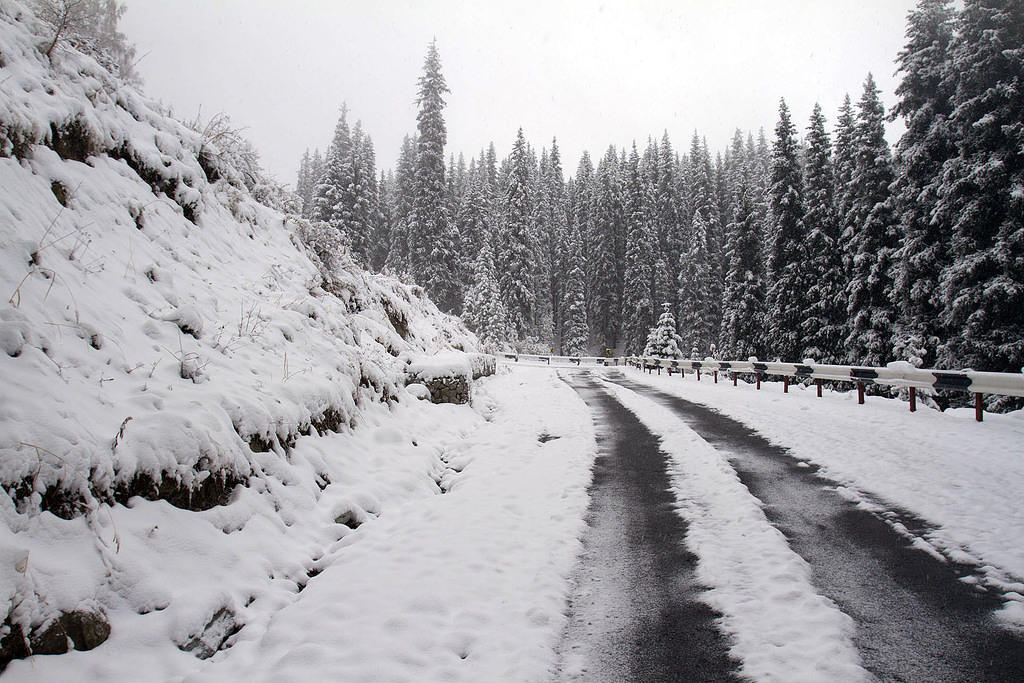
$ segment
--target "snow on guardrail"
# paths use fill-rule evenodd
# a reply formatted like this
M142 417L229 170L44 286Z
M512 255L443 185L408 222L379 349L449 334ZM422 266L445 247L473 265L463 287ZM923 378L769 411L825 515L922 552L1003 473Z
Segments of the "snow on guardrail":
M981 422L983 409L982 396L988 394L1024 397L1024 374L955 370L923 369L901 362L892 363L885 367L852 366L809 363L790 363L778 362L671 359L631 356L624 359L626 364L649 370L665 368L669 371L694 371L700 379L701 370L714 373L717 382L717 372L727 372L735 376L739 374L754 374L759 388L762 376L778 376L784 379L784 391L788 391L788 378L815 379L820 397L822 380L851 382L858 386L859 403L863 403L864 387L870 383L910 389L910 411L916 410L916 389L947 390L959 390L975 394L976 419Z

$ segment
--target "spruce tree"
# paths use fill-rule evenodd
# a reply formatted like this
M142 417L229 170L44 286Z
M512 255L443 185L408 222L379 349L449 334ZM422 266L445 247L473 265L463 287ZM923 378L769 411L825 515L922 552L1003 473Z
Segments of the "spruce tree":
M614 147L610 147L598 166L594 182L591 233L588 237L589 256L588 263L589 320L593 331L605 349L614 349L618 342L621 305L620 296L621 289L615 257L616 234L622 221L621 193L618 158Z
M500 241L500 260L502 267L499 278L500 289L508 316L509 330L515 339L523 341L533 332L533 322L536 305L533 278L536 252L533 229L534 203L530 155L522 130L519 129L509 162L510 168L504 200Z
M805 211L803 221L806 231L806 306L802 330L803 350L797 360L807 357L826 363L837 363L843 358L842 349L845 338L845 306L841 305L844 293L840 288L842 268L838 226L835 215L835 191L830 140L825 128L825 119L820 106L815 104L809 125L803 177Z
M966 0L959 21L959 33L952 51L956 83L949 123L957 139L957 154L945 164L938 214L952 225L950 262L942 274L943 320L949 341L940 348L940 363L950 366L969 367L981 370L1018 372L1024 365L1024 123L1021 118L1024 107L1024 5L1018 0ZM1002 405L1014 405L1013 399L1002 399Z
M651 329L648 335L646 344L642 353L643 357L650 357L672 359L682 358L682 353L680 345L682 341L676 330L676 322L671 310L671 304L665 301L662 305L662 311L655 327Z
M639 155L634 143L626 168L626 185L624 189L627 232L624 271L623 304L623 336L625 343L625 354L632 355L642 351L648 331L654 321L654 304L652 288L654 255L657 241L653 223L652 197L641 171Z
M586 315L585 286L586 280L582 246L582 234L578 222L574 222L569 232L565 265L566 274L561 303L561 329L562 353L569 355L584 355L587 351L589 336Z
M414 188L409 230L410 267L413 275L422 285L442 310L453 311L458 309L460 302L457 236L447 205L447 189L445 179L444 147L447 141L447 133L443 116L444 96L449 91L442 73L436 41L431 41L424 63L423 74L418 81L416 158L414 169Z
M688 347L695 350L699 353L710 350L710 345L716 342L718 329L713 328L707 312L707 304L710 294L710 261L707 247L708 243L707 235L708 223L704 216L705 208L700 208L694 214L689 232L689 243L686 250L681 254L678 279L678 297L680 313L678 322L680 334L684 342L684 348Z
M406 135L399 153L392 190L389 195L391 220L390 243L385 266L391 273L404 277L411 275L409 237L414 191L415 157L416 144L414 139Z
M745 175L738 191L736 214L730 230L730 260L726 278L721 329L722 352L728 357L743 359L753 356L764 357L764 309L765 293L761 222L755 199L758 193L754 186L753 176L756 171L752 168Z
M347 242L353 202L351 198L352 174L352 143L350 130L347 121L347 107L343 106L335 129L334 137L328 149L319 183L315 189L313 219L328 223L337 229Z
M805 235L803 220L803 188L796 132L784 100L779 105L779 120L772 148L771 183L769 192L771 221L768 240L768 282L766 323L767 329L767 345L770 356L793 361L801 360L803 348L802 329L806 313Z
M490 238L482 241L482 246L474 263L472 282L466 294L464 311L462 317L470 329L474 331L486 348L495 351L501 348L507 339L508 332L507 323L507 313L503 305L498 280L494 249Z
M901 243L896 253L893 296L899 315L894 341L894 355L917 365L935 365L939 343L945 335L941 323L940 273L949 265L949 223L934 212L942 182L942 166L957 151L949 123L955 86L950 55L954 16L950 0L920 0L917 9L909 14L906 34L907 42L897 61L902 79L896 90L898 100L892 114L903 117L906 128L895 149L894 160L896 171L893 188L894 202L898 216Z
M858 105L855 146L855 161L850 190L851 194L850 215L843 239L851 267L850 281L847 287L849 330L846 342L847 358L850 363L875 366L883 365L892 358L891 341L895 316L891 300L892 281L891 268L896 242L896 230L889 190L893 178L889 148L884 136L884 112L873 77L869 74L865 82L863 95Z

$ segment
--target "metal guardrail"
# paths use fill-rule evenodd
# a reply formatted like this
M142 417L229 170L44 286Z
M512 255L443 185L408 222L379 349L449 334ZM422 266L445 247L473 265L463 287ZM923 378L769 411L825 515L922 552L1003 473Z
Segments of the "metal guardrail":
M699 382L701 370L713 373L715 382L720 371L730 373L735 385L737 374L755 374L758 390L763 376L779 376L783 378L784 391L788 392L789 378L815 380L820 398L822 380L852 382L858 387L858 402L864 404L864 389L866 385L877 384L910 389L910 411L916 411L916 393L918 389L967 391L975 394L976 420L983 421L983 395L989 394L1024 397L1024 374L985 372L969 370L954 371L914 368L909 366L885 367L848 366L810 363L806 364L775 362L672 359L633 356L623 359L627 364L651 371L665 369L682 373L688 370L696 373Z
M510 353L504 353L503 356L506 360L511 360L515 362L524 361L543 362L550 365L556 363L581 366L586 365L620 366L625 364L625 359L622 357L601 357L567 356Z

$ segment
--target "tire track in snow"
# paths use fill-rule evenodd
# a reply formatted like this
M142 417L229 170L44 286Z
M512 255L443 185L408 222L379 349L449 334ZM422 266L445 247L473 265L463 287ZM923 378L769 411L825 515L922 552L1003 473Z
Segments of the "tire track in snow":
M592 683L638 681L712 681L735 680L736 663L727 656L728 645L716 626L717 614L698 598L706 590L695 574L696 557L685 548L686 523L675 511L664 459L655 436L592 378L576 372L563 379L579 393L594 415L599 445L590 492L591 499L580 561L575 576L575 589L562 647L560 680Z
M857 622L856 642L866 669L885 681L997 681L1024 680L1024 641L992 619L992 610L1001 606L1000 596L983 592L961 580L965 570L918 549L880 517L840 496L831 482L743 424L706 407L625 378L612 376L606 379L657 402L670 410L729 460L748 489L765 504L765 515L784 533L791 547L812 566L814 584Z

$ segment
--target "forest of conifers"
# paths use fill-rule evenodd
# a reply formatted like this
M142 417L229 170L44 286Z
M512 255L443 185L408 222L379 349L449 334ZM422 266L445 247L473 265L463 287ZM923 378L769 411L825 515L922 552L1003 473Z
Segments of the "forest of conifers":
M471 159L445 157L446 131L443 113L447 92L437 44L430 44L418 86L417 134L406 138L395 170L377 174L372 143L358 122L350 128L344 108L328 150L303 156L297 186L304 216L360 263L419 283L441 308L461 315L487 345L568 353L640 352L665 303L675 316L684 354L879 365L898 359L925 366L1018 372L1024 365L1024 4L1017 0L966 0L958 11L949 0L922 0L908 16L905 43L895 62L899 80L894 108L886 112L870 73L854 101L848 97L830 126L819 106L807 122L795 122L782 99L773 133L736 131L731 146L713 153L698 133L681 149L666 134L626 149L609 148L597 158L584 153L567 181L556 140L538 150L518 132L510 156L498 160L493 144ZM906 131L891 148L883 128L888 119L902 119Z

